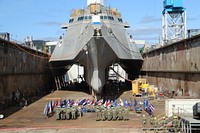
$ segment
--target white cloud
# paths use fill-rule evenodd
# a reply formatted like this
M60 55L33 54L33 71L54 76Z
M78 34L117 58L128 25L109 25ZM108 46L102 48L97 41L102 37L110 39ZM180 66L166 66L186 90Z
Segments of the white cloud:
M162 36L162 29L159 27L152 27L148 26L150 27L136 27L135 29L131 29L127 30L128 33L132 35L133 35L133 39L138 40L145 40L147 42L151 42L156 43L154 42L159 42L159 40Z
M133 32L131 33L138 36L143 35L147 35L151 36L153 34L161 34L162 33L162 29L159 27L140 27L130 30Z
M153 16L146 16L144 17L143 17L141 21L138 23L146 24L147 23L160 22L163 20L160 18L156 18Z
M50 21L46 22L42 22L36 23L40 25L51 26L58 26L59 24L59 27L62 23L54 21Z
M197 21L198 18L196 17L197 18L193 17L195 18L187 18L187 21Z
M54 41L58 40L58 37L45 37L37 39L39 40L43 40L50 41Z

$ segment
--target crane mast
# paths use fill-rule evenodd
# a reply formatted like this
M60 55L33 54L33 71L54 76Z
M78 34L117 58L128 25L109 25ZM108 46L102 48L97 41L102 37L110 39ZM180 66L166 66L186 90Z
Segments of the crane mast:
M180 40L185 39L186 35L186 8L183 7L182 0L164 0L163 3L164 9L162 13L162 38L163 42L162 45L163 45L175 42Z

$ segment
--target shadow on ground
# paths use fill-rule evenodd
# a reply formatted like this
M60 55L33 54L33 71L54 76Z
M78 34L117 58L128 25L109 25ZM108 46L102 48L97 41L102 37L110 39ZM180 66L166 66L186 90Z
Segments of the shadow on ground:
M108 81L107 83L102 90L102 93L100 97L102 99L104 99L109 100L107 99L113 100L118 99L125 91L129 91L131 89L131 85L128 83L122 82ZM72 91L76 91L85 93L91 95L92 95L91 87L85 82L80 82L82 83L73 83L75 84L68 85L64 88L62 90Z

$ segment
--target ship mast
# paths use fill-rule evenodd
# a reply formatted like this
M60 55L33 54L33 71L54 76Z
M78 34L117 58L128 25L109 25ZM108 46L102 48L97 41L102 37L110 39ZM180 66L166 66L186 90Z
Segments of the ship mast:
M90 6L92 4L99 4L103 6L104 6L104 0L87 0L87 6Z

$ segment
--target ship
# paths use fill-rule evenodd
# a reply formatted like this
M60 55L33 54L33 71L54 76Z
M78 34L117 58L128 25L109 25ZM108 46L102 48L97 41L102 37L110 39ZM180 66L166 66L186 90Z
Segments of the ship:
M70 69L73 64L78 64L84 67L84 78L87 83L92 89L93 94L98 95L102 93L102 90L106 83L108 79L108 70L109 66L115 63L119 64L126 72L129 76L133 78L138 76L143 63L143 59L137 47L132 41L132 36L127 34L127 29L131 27L127 23L123 21L121 14L116 8L106 7L103 0L87 0L87 7L84 9L76 9L72 11L70 15L69 22L62 24L61 28L66 30L66 34L62 37L60 39L53 52L49 61L51 65L54 75L63 75Z

